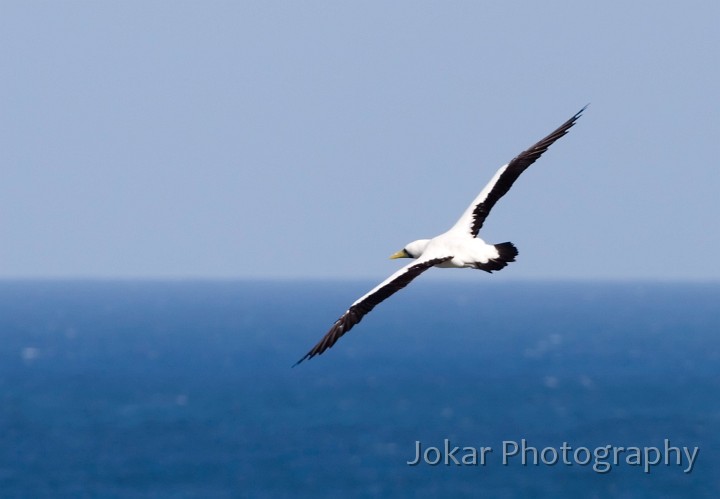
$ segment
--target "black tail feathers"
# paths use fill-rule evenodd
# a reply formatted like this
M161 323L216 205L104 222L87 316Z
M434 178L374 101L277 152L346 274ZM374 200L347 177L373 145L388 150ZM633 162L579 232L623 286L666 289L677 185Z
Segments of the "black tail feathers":
M518 256L518 251L516 247L510 242L503 242L505 243L496 244L495 247L499 254L499 259L507 263L515 261L515 257Z
M517 248L510 242L499 243L494 246L498 253L498 257L491 259L484 263L477 262L476 267L489 273L504 268L509 262L513 262L518 254Z

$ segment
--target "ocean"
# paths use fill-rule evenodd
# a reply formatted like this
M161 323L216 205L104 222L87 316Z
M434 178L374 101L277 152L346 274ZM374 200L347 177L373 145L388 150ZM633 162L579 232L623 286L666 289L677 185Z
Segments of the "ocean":
M379 306L328 352L292 368L348 306L375 283L358 281L0 281L0 497L139 498L412 497L566 498L585 497L720 497L720 283L584 282L495 282L478 274L478 282L420 280Z

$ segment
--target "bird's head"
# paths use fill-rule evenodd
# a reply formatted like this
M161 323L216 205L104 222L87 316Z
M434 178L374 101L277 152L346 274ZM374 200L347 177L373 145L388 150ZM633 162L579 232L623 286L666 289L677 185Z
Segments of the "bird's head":
M411 258L415 259L421 256L424 252L430 240L428 239L423 239L414 241L408 244L401 250L397 252L390 256L391 259L404 258Z

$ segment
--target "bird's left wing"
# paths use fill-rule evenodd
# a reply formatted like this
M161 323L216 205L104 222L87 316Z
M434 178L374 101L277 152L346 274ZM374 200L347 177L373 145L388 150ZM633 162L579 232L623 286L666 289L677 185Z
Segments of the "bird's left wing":
M346 333L377 305L406 286L414 279L428 269L452 258L452 256L441 257L421 260L412 262L399 270L352 304L349 308L332 326L323 338L304 356L298 361L295 365L322 353L331 347Z
M500 168L489 182L466 210L451 230L468 234L476 237L490 211L499 199L507 193L517 178L547 150L553 143L566 134L575 123L587 106L585 106L578 112L550 134L517 156L508 163Z

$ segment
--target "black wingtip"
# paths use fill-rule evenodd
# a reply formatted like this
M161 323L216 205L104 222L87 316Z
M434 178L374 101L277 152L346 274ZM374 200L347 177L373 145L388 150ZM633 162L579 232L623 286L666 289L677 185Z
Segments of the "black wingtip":
M590 104L591 103L589 103L584 106L569 119L565 124L565 125L569 125L565 132L567 132L575 123L582 115L585 110L586 112L586 110Z
M308 353L297 361L296 363L291 366L291 368L294 368L305 360L312 357L311 356L309 353Z
M561 135L561 136L566 134L569 130L569 129L573 127L578 120L586 110L590 104L591 103L589 103L584 106L573 116L565 123L566 128L565 129Z

